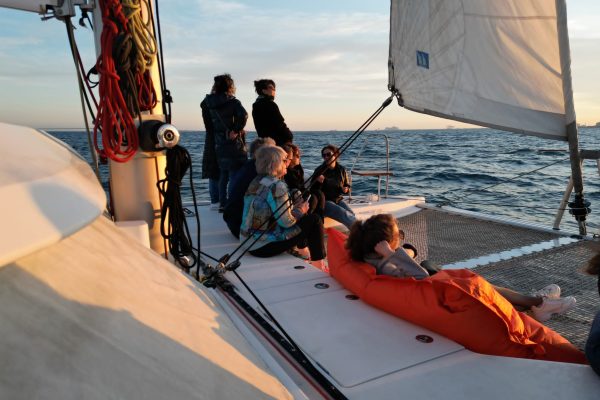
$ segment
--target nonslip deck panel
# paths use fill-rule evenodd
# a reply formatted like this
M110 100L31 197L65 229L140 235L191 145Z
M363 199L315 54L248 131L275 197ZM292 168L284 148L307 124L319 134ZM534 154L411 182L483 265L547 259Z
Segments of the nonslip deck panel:
M573 243L477 267L472 270L496 285L507 287L525 293L530 293L551 283L557 283L561 288L564 296L574 295L577 300L576 308L563 315L555 316L545 324L558 332L579 348L583 348L594 316L600 308L600 301L597 290L596 279L581 272L589 259L595 254L594 247L598 246L596 241L580 241ZM399 223L406 235L406 241L415 245L419 251L418 260L428 259L443 265L471 259L556 239L560 235L495 222L487 221L437 210L426 209L399 219Z
M471 217L453 214L447 212L428 209L424 209L416 213L399 218L399 226L406 233L405 241L414 245L420 251L416 260L421 261L427 259L443 265L530 245L557 238L557 234L542 232L495 222L481 220Z
M521 292L528 293L541 288L551 283L557 284L561 287L563 296L573 296L578 300L575 308L565 314L555 316L545 324L559 333L581 349L585 346L593 318L600 309L600 301L597 288L597 277L584 274L583 269L591 257L596 254L598 243L590 241L582 241L558 248L519 257L475 268L475 272L483 276L495 285L507 287Z

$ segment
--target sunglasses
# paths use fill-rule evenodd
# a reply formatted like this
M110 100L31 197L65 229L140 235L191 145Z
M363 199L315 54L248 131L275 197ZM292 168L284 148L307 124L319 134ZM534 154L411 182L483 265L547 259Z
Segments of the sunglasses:
M323 154L322 152L322 157L324 158L328 158L334 155L332 154L334 153L328 152L324 152Z

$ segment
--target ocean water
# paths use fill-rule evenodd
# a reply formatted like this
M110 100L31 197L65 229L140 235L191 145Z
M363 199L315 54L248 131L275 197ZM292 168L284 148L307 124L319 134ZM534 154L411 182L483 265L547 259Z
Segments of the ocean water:
M568 181L570 170L566 143L487 129L366 131L340 159L340 163L348 168L361 169L385 169L386 157L385 134L389 139L390 168L394 175L390 178L389 193L395 195L425 196L427 201L434 204L447 203L458 208L517 218L551 226ZM313 169L321 162L320 149L328 143L340 145L353 133L344 131L295 132L295 142L302 150L302 165L307 169ZM198 200L208 200L207 180L200 180L204 132L187 131L182 133L180 144L190 151L193 161L192 168L194 185ZM600 230L600 178L596 161L586 160L584 164L584 193L591 202L592 213L587 220L592 233ZM50 131L51 134L67 143L88 160L91 160L86 133L80 131ZM591 150L600 149L600 128L580 128L580 147ZM353 176L353 194L377 193L377 178ZM183 202L191 202L189 176L186 176L182 192ZM576 227L572 217L566 211L561 227ZM102 181L107 182L108 168L105 164L101 169ZM255 132L248 132L248 142L256 137ZM385 186L382 179L382 194Z

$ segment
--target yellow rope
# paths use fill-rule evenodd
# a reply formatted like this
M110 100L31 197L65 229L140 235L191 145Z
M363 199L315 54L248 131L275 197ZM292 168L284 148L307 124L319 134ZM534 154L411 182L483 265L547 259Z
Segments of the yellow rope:
M122 0L123 9L125 14L128 19L128 28L135 45L133 50L134 52L135 65L133 70L142 74L153 65L157 51L157 46L155 36L153 34L149 0ZM147 20L144 21L141 2L143 3Z

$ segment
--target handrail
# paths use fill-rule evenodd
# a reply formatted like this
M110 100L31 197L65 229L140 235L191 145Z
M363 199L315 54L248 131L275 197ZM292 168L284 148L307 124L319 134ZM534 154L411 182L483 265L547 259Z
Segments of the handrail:
M383 133L374 132L374 133L365 134L362 145L359 150L350 169L350 173L352 176L352 172L363 150L366 145L369 136L381 136L384 138L386 146L386 179L385 198L388 198L389 182L390 171L389 162L389 139L387 135ZM380 196L380 185L381 177L382 176L378 175L378 200ZM350 200L352 197L350 188L349 196Z

